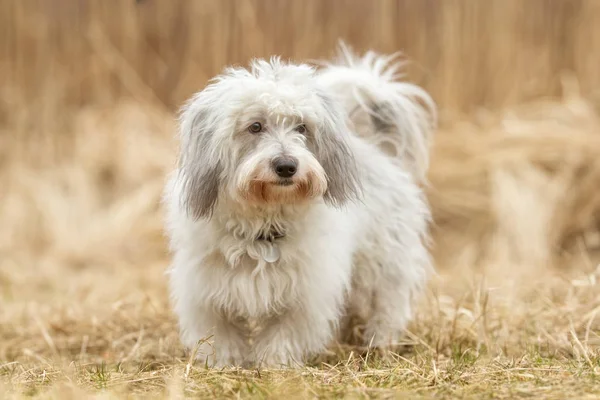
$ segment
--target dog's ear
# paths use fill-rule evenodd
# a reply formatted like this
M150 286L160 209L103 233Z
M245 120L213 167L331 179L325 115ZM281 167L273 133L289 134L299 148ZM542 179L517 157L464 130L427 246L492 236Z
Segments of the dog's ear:
M220 157L215 145L214 134L217 128L218 120L217 116L212 109L214 103L211 99L212 90L208 89L203 92L197 93L182 109L179 121L179 130L181 145L179 163L179 177L183 190L182 203L188 214L195 219L204 218L210 218L218 199L222 169Z
M358 198L360 190L359 173L354 155L347 141L348 130L342 110L328 94L321 91L318 95L323 106L324 114L319 132L315 136L316 157L326 173L328 186L324 196L325 201L336 206L341 206L349 200Z

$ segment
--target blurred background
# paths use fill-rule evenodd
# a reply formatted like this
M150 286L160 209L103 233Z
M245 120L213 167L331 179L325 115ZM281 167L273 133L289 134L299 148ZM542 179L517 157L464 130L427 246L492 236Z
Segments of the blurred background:
M507 276L519 271L539 280L541 271L577 269L593 275L600 256L600 1L592 0L469 1L465 0L169 0L0 0L0 300L22 305L33 299L71 302L76 297L86 304L118 299L139 288L141 293L165 295L163 271L168 263L162 228L160 196L166 173L175 165L174 116L182 102L228 64L246 64L250 58L277 55L298 60L332 58L340 38L358 51L403 52L410 61L407 78L428 90L440 107L441 125L435 136L427 192L434 211L434 253L439 271L481 271L490 276ZM7 306L0 313L0 322L16 315Z

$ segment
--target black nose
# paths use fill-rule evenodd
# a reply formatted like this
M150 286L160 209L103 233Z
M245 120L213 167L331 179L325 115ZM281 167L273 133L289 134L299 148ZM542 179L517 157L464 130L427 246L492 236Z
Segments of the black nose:
M297 162L294 158L280 157L273 160L272 164L273 168L278 176L282 178L289 178L293 176L297 171Z

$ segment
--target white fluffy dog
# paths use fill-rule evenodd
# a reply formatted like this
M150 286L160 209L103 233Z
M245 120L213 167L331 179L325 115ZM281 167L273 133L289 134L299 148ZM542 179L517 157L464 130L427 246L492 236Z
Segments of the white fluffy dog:
M288 64L277 59L253 61L250 69L229 68L189 101L180 118L181 159L165 190L167 228L173 259L170 271L170 291L179 320L182 343L210 365L245 365L288 366L301 363L309 356L324 350L333 339L358 338L365 345L386 347L397 342L411 316L413 299L423 288L432 270L425 241L430 213L418 183L427 171L428 137L434 123L434 106L429 96L417 86L395 81L398 64L391 58L368 53L359 59L342 47L340 59L318 70L306 64ZM394 144L396 156L387 155L378 144L383 138Z

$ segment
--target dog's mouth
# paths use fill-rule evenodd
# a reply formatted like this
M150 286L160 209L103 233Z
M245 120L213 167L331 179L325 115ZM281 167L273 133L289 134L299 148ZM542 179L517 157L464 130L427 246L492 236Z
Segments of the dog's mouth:
M312 199L322 194L310 179L303 179L299 177L295 179L286 178L263 180L255 180L251 181L247 189L241 192L243 198L256 203L281 204L294 204Z
M285 179L280 179L274 183L275 185L280 186L290 186L294 184L293 180L288 178L283 178Z

